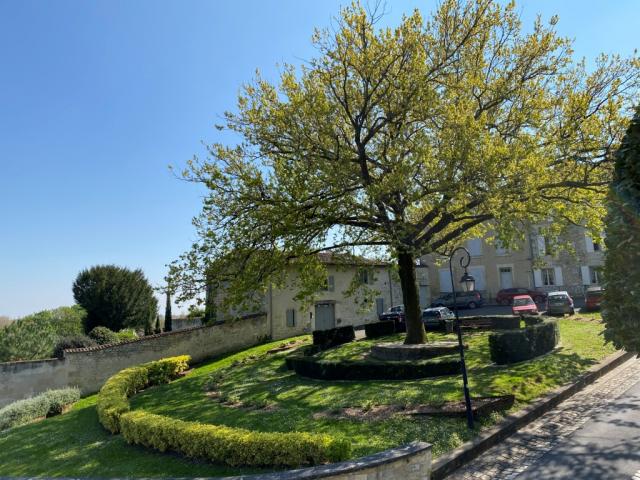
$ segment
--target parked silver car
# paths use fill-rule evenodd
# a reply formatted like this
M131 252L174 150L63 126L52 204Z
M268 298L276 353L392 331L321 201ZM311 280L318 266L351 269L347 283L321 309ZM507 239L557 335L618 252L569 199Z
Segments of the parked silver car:
M436 328L440 328L444 327L446 320L450 320L455 318L454 313L446 307L435 307L433 308L428 308L423 310L422 315L422 320L426 328L427 327Z
M550 315L559 315L568 314L572 315L575 313L573 300L567 291L558 291L554 292L549 292L547 299L547 309L546 313Z

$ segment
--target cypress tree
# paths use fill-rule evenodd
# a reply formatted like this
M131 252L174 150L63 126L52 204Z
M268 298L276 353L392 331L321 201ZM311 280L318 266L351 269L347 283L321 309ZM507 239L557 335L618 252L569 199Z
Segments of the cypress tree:
M164 327L164 331L167 332L172 331L172 323L171 300L171 295L169 285L167 285L166 296L165 318Z
M156 319L154 333L157 334L161 333L162 332L160 324L160 319L159 315L156 315Z
M605 325L605 338L617 347L633 352L640 352L640 109L639 107L616 154L614 180L610 189L605 231L607 248L604 267L605 289L603 307L603 317Z

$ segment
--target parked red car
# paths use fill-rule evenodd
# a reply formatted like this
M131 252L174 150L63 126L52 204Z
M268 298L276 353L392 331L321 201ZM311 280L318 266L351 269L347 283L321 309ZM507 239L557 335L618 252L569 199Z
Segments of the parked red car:
M527 295L518 295L513 298L512 311L513 315L519 316L527 314L531 314L536 315L539 313L536 305L531 296Z
M586 292L586 299L585 306L586 310L592 311L600 309L604 291L603 287L589 287Z
M496 300L498 304L503 305L510 305L513 303L513 299L517 296L526 295L530 296L534 301L534 302L539 304L545 302L547 298L547 293L543 291L537 290L530 290L526 288L509 288L507 289L503 289L498 292L496 296Z

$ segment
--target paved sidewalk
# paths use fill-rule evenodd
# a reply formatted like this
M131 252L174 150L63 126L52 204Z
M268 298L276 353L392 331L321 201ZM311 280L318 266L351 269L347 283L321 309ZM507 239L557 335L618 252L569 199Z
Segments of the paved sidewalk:
M562 441L566 439L593 417L599 413L611 402L622 395L633 386L640 381L640 360L632 359L615 369L524 428L501 443L485 452L478 458L446 477L449 480L511 480L516 478Z

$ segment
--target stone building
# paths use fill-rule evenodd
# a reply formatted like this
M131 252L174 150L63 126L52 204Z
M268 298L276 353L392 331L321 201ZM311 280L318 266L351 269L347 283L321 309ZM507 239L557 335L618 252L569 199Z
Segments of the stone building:
M554 247L544 235L540 227L533 227L523 243L516 249L506 249L484 239L475 239L467 241L464 246L468 249L472 257L469 271L476 279L476 287L483 295L486 301L492 304L498 291L507 288L518 287L548 291L567 290L573 297L582 298L587 287L601 284L601 268L604 263L603 246L592 239L585 229L576 226L571 228L565 238L571 248ZM443 293L451 291L451 282L447 259L428 255L421 258L421 263L427 266L436 282L432 282L430 296L436 297ZM455 280L461 275L459 268L454 272Z
M295 286L298 272L292 267L287 277L286 284L282 287L268 286L260 305L253 310L266 312L271 338L283 338L316 330L350 325L358 326L378 320L378 315L390 307L402 304L402 293L397 276L390 263L359 258L350 261L341 256L337 258L330 254L321 254L320 259L327 269L327 279L325 288L317 292L311 303L303 303L296 299L297 290ZM417 278L421 307L426 308L431 302L428 269L424 266L417 266ZM347 294L355 278L364 288L356 290L354 295ZM227 312L223 317L235 316L253 312Z

